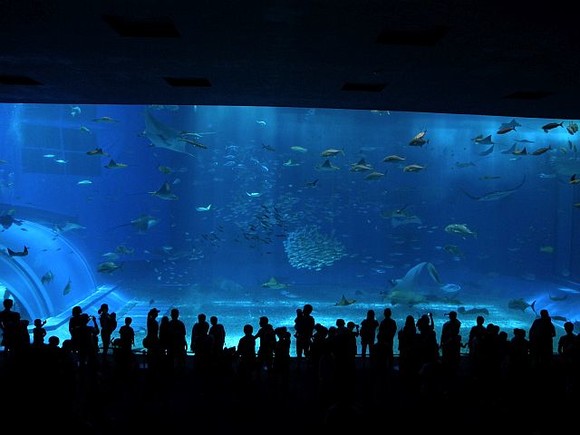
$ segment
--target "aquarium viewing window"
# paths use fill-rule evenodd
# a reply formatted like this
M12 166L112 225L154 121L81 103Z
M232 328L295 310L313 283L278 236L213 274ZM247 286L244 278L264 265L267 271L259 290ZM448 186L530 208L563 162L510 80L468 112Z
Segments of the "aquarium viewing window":
M547 308L560 329L564 321L580 322L580 169L578 125L576 120L309 108L146 105L1 104L0 205L1 232L0 280L5 296L15 299L15 308L30 319L47 318L49 333L68 339L67 320L74 305L93 315L104 301L121 317L132 316L139 349L150 307L159 308L162 317L177 306L189 333L199 313L217 317L226 329L226 346L236 346L246 322L257 328L259 316L267 316L273 326L286 326L292 333L297 309L310 303L315 321L329 327L339 318L359 324L372 308L380 321L384 308L390 307L400 328L406 316L432 312L438 330L452 309L459 313L464 341L478 314L512 335L513 327L528 329L540 309Z

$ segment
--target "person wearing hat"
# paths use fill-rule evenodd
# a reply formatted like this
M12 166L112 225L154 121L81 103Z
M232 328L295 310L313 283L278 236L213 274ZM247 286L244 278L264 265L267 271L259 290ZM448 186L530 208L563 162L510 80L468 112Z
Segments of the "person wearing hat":
M451 311L446 314L449 318L442 326L440 343L441 353L441 361L448 374L452 375L455 374L459 367L460 361L460 353L462 345L460 331L461 323L457 318L457 311Z

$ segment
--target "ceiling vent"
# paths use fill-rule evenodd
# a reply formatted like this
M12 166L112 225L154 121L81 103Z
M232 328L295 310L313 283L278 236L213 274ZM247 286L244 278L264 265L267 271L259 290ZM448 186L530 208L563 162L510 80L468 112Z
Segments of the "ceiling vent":
M380 44L389 45L420 46L435 46L440 40L446 36L449 30L448 26L428 26L424 27L416 26L406 26L404 27L384 29L379 35L376 42Z
M26 76L14 75L0 75L0 84L5 85L28 86L33 86L40 85L41 83L31 78Z
M104 15L103 19L120 37L143 38L179 38L181 35L170 18L166 17L126 17L111 15Z
M177 87L211 87L211 84L209 80L205 78L171 77L164 77L164 79L170 86Z

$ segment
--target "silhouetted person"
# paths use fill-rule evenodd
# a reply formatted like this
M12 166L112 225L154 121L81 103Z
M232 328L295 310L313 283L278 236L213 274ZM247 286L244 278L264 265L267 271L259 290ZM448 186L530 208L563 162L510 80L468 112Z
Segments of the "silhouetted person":
M257 359L258 369L268 372L272 369L274 355L274 351L276 343L276 337L273 326L270 324L267 316L261 316L259 319L259 328L255 336L258 344Z
M168 341L167 356L170 369L176 369L180 370L184 368L186 363L187 348L186 331L185 324L179 318L179 309L173 307L170 312L170 319L167 326L167 337Z
M376 357L377 367L381 370L385 369L392 370L394 366L394 338L397 333L397 326L396 322L392 317L392 309L388 307L383 310L384 319L379 324L377 336L377 345L375 346L377 353L377 359Z
M108 351L110 347L111 343L111 337L113 333L117 327L117 322L116 313L110 313L108 304L102 303L98 311L99 316L100 332L102 348L103 362L107 362Z
M45 328L46 321L39 318L36 318L33 323L34 327L32 331L33 338L32 342L33 346L39 348L44 347L45 343L45 339L47 332Z
M539 369L547 369L551 367L554 350L554 344L553 340L556 335L555 327L547 309L540 309L540 316L533 321L529 330L530 350L531 359L533 367Z
M122 375L130 375L136 367L136 359L133 353L133 348L135 344L135 333L132 324L133 320L131 316L124 317L124 324L119 329L119 337L116 343L117 348L116 351L116 364Z
M276 341L274 349L273 372L281 382L287 382L289 373L290 360L291 335L285 326L281 326L274 329L274 332L276 336Z
M157 370L161 361L162 356L162 352L159 335L160 326L157 318L160 311L156 308L152 308L148 311L146 323L146 334L143 340L143 346L146 350L147 354L147 364L149 369L153 370Z
M83 313L82 307L77 305L72 307L71 312L71 316L68 323L68 328L70 335L70 347L73 352L78 355L79 347L79 336L80 328L85 325L85 319L81 318L81 316Z
M10 356L10 353L13 349L14 341L19 327L20 315L17 311L13 311L14 301L9 298L3 299L3 309L0 313L0 327L2 334L2 346L4 347L5 355Z
M221 357L223 351L225 346L226 334L225 328L223 324L219 323L217 316L214 315L210 317L210 326L209 333L213 338L214 355L217 357Z
M98 336L100 331L95 317L91 316L86 313L82 313L79 315L80 321L80 325L76 330L76 336L78 340L78 353L79 363L82 368L86 368L93 373L98 365L98 354L99 350L98 345Z
M423 388L430 391L433 385L433 381L437 379L438 375L439 353L439 345L437 341L432 313L424 314L418 319L416 324L418 332L417 340L418 362L420 367L419 372Z
M404 381L411 382L415 381L419 370L418 349L418 335L414 317L411 315L407 315L403 327L398 333L399 366L400 373Z
M199 341L205 341L209 331L210 326L206 318L206 314L200 312L197 316L197 322L194 323L192 327L190 341L190 348L191 352L195 354L197 350L197 346Z
M256 346L256 340L253 334L253 326L247 323L243 328L244 335L239 339L236 351L237 363L237 374L242 386L249 386L255 379L257 363Z
M476 378L480 376L482 371L483 357L481 354L481 347L484 340L487 329L485 325L485 318L481 315L476 316L476 324L471 327L468 336L468 347L469 363L472 374Z
M571 391L575 386L578 373L580 368L578 366L580 349L578 347L580 343L577 334L574 333L574 322L566 321L563 326L564 326L565 334L561 336L558 340L557 350L566 385L568 390Z
M296 317L295 323L296 335L295 333L296 341L296 349L297 367L300 367L303 358L309 359L311 342L314 331L315 320L312 315L313 307L311 304L305 304L302 309L302 313Z
M459 368L461 357L461 337L460 333L461 323L457 317L457 311L450 311L448 314L448 319L442 326L440 342L441 356L441 360L443 367L449 375L454 375Z
M519 394L523 394L522 399L529 392L528 387L530 379L530 354L529 356L530 345L526 335L525 329L519 328L514 328L512 337L509 342L507 357L506 374L508 384L512 392Z
M366 358L367 352L372 352L375 344L376 332L380 322L376 319L374 310L371 309L367 311L366 318L362 320L360 324L360 331L359 331L361 346L361 356L364 360Z

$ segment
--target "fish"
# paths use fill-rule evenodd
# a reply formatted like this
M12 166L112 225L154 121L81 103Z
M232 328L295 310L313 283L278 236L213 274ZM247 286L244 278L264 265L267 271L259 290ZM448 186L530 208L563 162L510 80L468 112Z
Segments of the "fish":
M70 277L69 278L67 282L67 283L63 289L63 295L66 295L70 293L72 289L72 283Z
M390 155L383 158L382 162L399 162L407 160L405 159L407 158L397 155Z
M157 190L148 192L150 194L158 198L165 200L177 200L178 196L171 192L171 187L169 183L168 182L164 182L161 187Z
M102 262L97 265L97 272L102 273L111 273L117 270L122 267L120 265L112 261L104 261L106 262Z
M323 157L332 157L336 156L340 154L345 155L344 150L340 149L334 149L330 148L323 151L322 151L320 155Z
M262 193L260 192L246 192L247 196L252 198L256 198L262 196Z
M459 257L463 257L464 255L460 248L456 245L446 244L443 248L444 251L454 256Z
M567 299L568 297L568 295L557 296L553 296L553 295L549 293L548 298L549 296L549 300L554 301L563 301Z
M404 167L403 170L405 172L418 172L424 169L425 167L421 165L416 164L412 164Z
M308 149L301 146L292 146L289 148L293 151L303 153L305 153L309 150Z
M477 237L477 233L468 228L469 227L465 224L450 224L445 227L445 232L452 234L456 234L461 236L465 239L468 236L472 236L475 238Z
M472 139L475 143L482 144L488 144L490 145L495 143L492 140L492 136L490 135L483 137L483 135L478 135L478 136Z
M323 163L317 166L316 167L317 170L322 171L331 171L338 170L341 168L331 163L329 159L326 159Z
M577 179L576 174L572 174L572 175L569 180L569 184L576 184L580 183L580 178L578 178Z
M381 178L386 174L379 172L374 171L376 172L372 172L365 176L365 180L377 180Z
M271 277L268 281L261 284L261 287L273 289L284 289L289 287L289 285L284 283L279 282L275 277Z
M548 151L552 149L551 145L550 145L546 147L537 148L539 149L534 150L531 154L536 156L539 155L543 154Z
M118 163L113 159L111 159L108 164L104 166L105 168L110 169L117 169L126 168L128 165L124 163Z
M87 151L86 154L92 156L96 155L107 156L107 157L110 156L108 153L104 152L102 148L97 147L97 148Z
M29 250L27 246L24 246L23 250L21 251L13 251L12 249L8 248L7 247L7 252L10 257L21 257L26 256L29 254Z
M492 144L490 147L483 151L478 154L481 156L486 156L492 153L494 149L494 145Z
M208 149L208 147L206 145L194 140L183 137L180 137L179 140L185 142L194 146L195 147L203 149Z
M0 225L2 226L3 230L3 231L8 229L13 225L21 226L24 223L20 220L15 219L12 215L12 211L11 211L0 216Z
M71 106L70 109L71 110L70 114L73 118L74 117L77 115L81 114L81 108L78 106Z
M298 166L301 164L296 162L291 159L288 159L287 161L283 163L283 166L288 167L293 167Z
M505 197L509 196L519 190L524 184L526 180L525 173L521 182L517 185L510 189L503 190L499 190L488 192L480 196L473 195L462 189L462 192L469 197L474 200L481 201L493 201L505 198Z
M461 306L457 308L457 312L460 314L465 315L463 314L472 315L481 315L486 314L484 315L489 315L489 310L486 308L476 308L476 307L469 309L467 309L463 306Z
M320 179L313 179L315 180L307 181L305 184L306 187L310 187L311 188L316 186L319 180Z
M138 217L132 220L128 223L119 225L114 228L118 228L130 225L141 233L144 233L160 222L160 219L159 219L147 214L143 214Z
M540 252L547 253L551 254L555 252L555 248L553 246L549 245L544 245L546 246L542 246L539 248Z
M90 180L86 179L85 180L81 180L77 182L77 185L89 185L94 183Z
M563 127L563 121L559 123L553 122L551 122L546 124L541 127L543 131L547 133L549 131L553 129L559 127L557 126Z
M53 227L53 231L56 233L65 233L74 230L86 229L87 228L79 224L72 222L66 222L62 225L56 223Z
M49 271L42 275L41 280L41 281L43 285L47 285L49 284L53 281L54 277L54 275L52 271Z
M346 306L354 304L357 301L354 299L347 299L343 294L340 300L333 305L338 306Z
M162 123L157 119L147 110L145 113L145 130L143 134L151 143L152 146L166 149L179 153L195 157L189 150L192 145L183 139L183 134L179 131Z
M513 153L516 149L517 143L515 143L509 148L501 151L502 154L513 154Z
M201 212L205 212L210 211L212 204L210 204L206 206L200 206L196 207L196 211Z
M513 299L508 302L508 308L511 309L519 310L523 312L529 307L530 307L535 314L536 310L535 312L535 306L536 300L535 300L531 303L526 302L523 298L519 298L517 299Z
M496 132L496 134L504 134L508 133L512 131L516 131L516 127L512 125L508 125L504 126L501 126Z
M106 123L115 123L119 122L119 121L108 116L103 116L101 117L100 117L92 119L93 122Z

